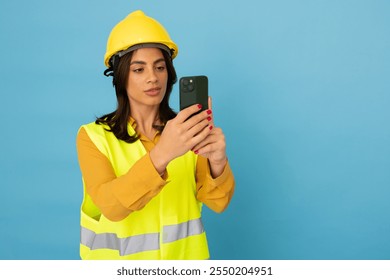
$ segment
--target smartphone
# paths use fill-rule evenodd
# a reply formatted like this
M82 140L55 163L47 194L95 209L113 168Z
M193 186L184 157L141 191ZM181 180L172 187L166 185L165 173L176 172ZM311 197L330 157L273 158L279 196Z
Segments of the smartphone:
M180 106L180 111L192 105L197 104L202 104L202 109L198 113L204 110L208 109L208 80L207 76L202 75L200 76L189 76L180 78L179 84Z

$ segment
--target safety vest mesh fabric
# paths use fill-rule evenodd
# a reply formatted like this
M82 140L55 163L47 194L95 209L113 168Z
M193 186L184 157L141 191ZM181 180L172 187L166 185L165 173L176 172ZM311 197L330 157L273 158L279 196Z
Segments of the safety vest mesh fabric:
M117 222L110 221L99 210L85 190L85 184L83 179L84 194L81 209L81 228L80 255L82 259L151 259L155 260L162 259L209 259L209 254L207 241L201 218L202 203L196 199L196 190L195 173L197 157L194 153L189 152L184 155L170 162L167 168L168 178L167 183L158 195L153 198L145 207L138 211L133 212L124 219ZM135 162L147 153L140 140L130 144L117 139L113 133L106 130L107 126L91 123L82 126L94 144L110 161L117 177L125 174ZM130 134L134 134L134 130L129 124L128 129Z

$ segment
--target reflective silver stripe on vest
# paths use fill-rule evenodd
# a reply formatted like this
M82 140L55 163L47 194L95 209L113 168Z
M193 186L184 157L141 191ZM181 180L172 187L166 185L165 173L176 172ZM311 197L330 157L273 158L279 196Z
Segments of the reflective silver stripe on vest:
M204 232L204 229L203 224L200 218L192 220L175 225L164 226L163 229L163 243L167 243L171 242L188 237L189 236L196 235L200 234Z
M132 254L140 252L160 249L159 242L159 233L137 235L125 238L119 238L115 233L106 233L98 234L84 227L81 227L81 244L86 246L92 250L97 249L107 249L118 250L121 256ZM163 226L163 243L167 243L175 241L194 235L200 234L204 232L203 224L200 218L175 225Z
M107 233L97 234L87 228L81 227L81 244L82 244L88 247L92 250L97 249L107 249L118 250L121 256L132 254L145 251L156 250L160 249L159 242L159 233L156 233L137 235L125 238L118 238L116 234L112 233Z

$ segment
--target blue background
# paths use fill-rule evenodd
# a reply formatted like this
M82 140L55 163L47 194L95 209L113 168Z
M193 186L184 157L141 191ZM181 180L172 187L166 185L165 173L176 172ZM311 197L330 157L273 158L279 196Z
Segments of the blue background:
M78 259L79 229L79 208L82 196L82 187L75 146L75 136L80 125L114 109L116 102L110 79L103 76L103 58L107 38L111 28L131 11L139 9L160 21L180 48L175 64L179 76L202 74L209 75L216 124L222 127L227 138L229 159L236 178L236 192L229 209L219 215L205 208L204 219L213 259L390 259L390 96L390 2L377 0L336 0L212 1L208 0L186 1L173 0L157 1L74 1L1 1L0 3L0 90L1 146L0 167L1 200L0 207L0 259ZM178 85L172 93L172 107L178 108Z

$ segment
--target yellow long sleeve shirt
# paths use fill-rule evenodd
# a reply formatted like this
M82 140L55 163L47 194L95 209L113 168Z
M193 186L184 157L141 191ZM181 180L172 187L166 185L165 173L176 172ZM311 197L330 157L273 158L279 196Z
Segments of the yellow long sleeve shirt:
M80 168L86 187L86 191L90 196L95 204L106 217L113 221L118 221L123 219L133 212L141 209L155 196L159 193L166 184L167 174L160 176L152 163L149 153L160 139L160 133L156 132L152 141L138 131L141 141L147 151L147 153L134 164L125 175L117 177L108 158L101 153L89 137L84 128L80 128L76 143ZM197 199L202 202L215 212L222 212L228 205L234 192L235 183L233 174L228 162L223 172L218 178L212 178L207 158L199 156L196 167ZM136 123L132 120L131 124L136 131Z

